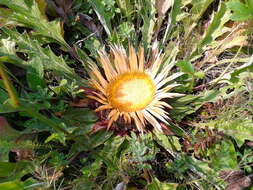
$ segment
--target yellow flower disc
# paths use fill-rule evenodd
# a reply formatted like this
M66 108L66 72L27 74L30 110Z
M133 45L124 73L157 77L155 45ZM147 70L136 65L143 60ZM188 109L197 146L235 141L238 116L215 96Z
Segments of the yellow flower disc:
M155 86L152 80L147 74L140 72L128 72L130 73L125 73L120 75L108 85L107 90L107 96L111 106L123 112L133 112L144 109L154 98L155 92Z

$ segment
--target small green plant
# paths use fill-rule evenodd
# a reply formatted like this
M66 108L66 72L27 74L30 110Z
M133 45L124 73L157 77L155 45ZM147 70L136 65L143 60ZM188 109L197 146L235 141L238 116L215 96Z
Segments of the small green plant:
M231 17L232 20L239 21L245 21L253 18L253 12L252 14L253 6L253 1L251 0L246 0L245 3L243 3L238 0L233 0L229 2L228 1L227 6L233 11L233 15Z

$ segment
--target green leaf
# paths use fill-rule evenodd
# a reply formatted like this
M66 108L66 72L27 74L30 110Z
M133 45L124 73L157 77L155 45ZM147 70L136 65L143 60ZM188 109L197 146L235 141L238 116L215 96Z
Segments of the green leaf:
M10 15L11 16L13 11L9 9L1 7L0 8L0 27L4 26L5 25L11 25L16 23L14 22L9 20Z
M5 190L24 190L25 187L23 182L22 182L15 180L16 181L11 181L3 183L0 183L0 189Z
M207 91L203 91L200 95L200 99L201 105L202 105L207 102L216 102L218 98L218 97L221 93L220 91L216 90L205 90ZM198 104L197 102L196 104Z
M0 79L0 104L3 104L5 100L6 101L8 98L8 94L4 89L3 81Z
M149 185L147 185L147 190L177 190L178 184L174 183L167 183L161 182L156 178L155 177Z
M230 142L232 141L223 141L219 144L215 144L215 146L208 150L208 153L210 157L211 161L211 167L215 170L234 169L238 169L237 158L237 154L235 150L234 145Z
M199 45L196 46L196 49L195 49L190 57L191 59L195 57L195 56L200 54L203 52L203 48L207 45L214 41L216 36L215 35L216 31L221 29L222 28L224 23L223 22L224 17L226 17L226 14L227 10L225 4L226 3L221 2L219 6L219 7L218 11L214 14L213 15L213 19L212 17L211 23L208 27L205 33L203 38L200 42Z
M15 49L16 43L8 38L6 39L1 39L0 44L0 61L2 62L19 63L23 63L23 60L19 58L16 54L16 50Z
M0 177L7 177L14 176L25 171L25 169L28 165L28 162L19 162L15 163L5 162L0 162Z
M129 19L133 19L134 5L131 1L132 0L116 0L116 2L123 14L127 15L125 16L128 17Z
M42 11L46 11L40 9L37 4L36 1L29 1L17 0L13 1L5 0L1 0L0 4L9 7L12 11L13 9L13 13L9 18L10 20L16 22L20 25L22 25L26 27L34 29L35 31L32 35L37 35L45 37L49 40L60 43L63 47L68 47L68 45L63 38L63 31L59 21L53 21L49 22L45 16L45 12L40 12Z
M226 115L220 118L218 118L214 121L208 123L206 124L210 127L213 127L223 131L225 134L229 135L233 138L234 138L237 143L239 147L243 145L246 139L247 140L253 140L253 123L252 121L249 117L245 116L241 117L243 118L235 118L232 113L227 112Z
M253 0L247 0L244 2L246 2L249 8L251 8L252 11L253 9Z
M52 164L53 167L57 167L57 168L61 167L65 165L67 165L68 161L66 159L66 155L62 153L60 153L56 151L52 151L51 150L50 155L49 163Z
M10 152L12 148L16 146L16 144L11 141L5 140L0 139L0 161L5 162L9 161L9 152Z
M97 119L96 115L90 110L86 108L71 108L69 109L63 113L62 118L67 125L70 126L74 127L76 128L73 133L73 134L77 135L81 135L88 134L91 130L92 127Z
M102 159L98 158L96 158L94 162L92 164L84 166L81 170L84 176L88 178L93 177L97 177L101 171L101 165L103 164ZM96 157L96 155L93 156Z
M231 82L236 83L239 81L239 75L242 73L247 71L252 72L253 70L253 55L252 55L249 61L241 66L236 68L225 77L228 78Z
M16 140L19 135L20 137L20 132L15 130L12 128L11 127L5 118L0 116L0 141L5 140L11 141L15 141Z
M156 10L154 6L154 3L149 0L143 0L142 2L141 0L138 6L138 10L137 10L141 16L143 21L143 25L141 29L142 33L142 40L144 45L145 53L148 47L149 49L149 45L151 41L153 35L155 24L156 19L155 14L156 14Z
M49 47L43 48L42 48L40 42L30 37L27 33L21 34L14 30L10 30L6 28L2 28L3 32L7 35L8 35L11 40L16 42L17 48L15 51L8 54L3 54L9 57L15 57L15 59L18 59L16 53L17 52L22 52L28 54L32 61L28 62L21 62L20 60L18 66L21 66L26 68L30 67L30 63L31 64L32 68L37 60L39 63L43 63L43 68L47 70L51 70L57 75L61 77L64 76L70 80L76 79L74 80L78 81L80 84L84 84L84 80L77 75L72 68L69 67L66 63L62 56L56 56ZM41 65L39 69L39 71L41 76Z
M221 22L222 24L222 19L225 14L227 10L226 7L224 3L221 3L218 11L216 14L214 14L211 24L209 25L207 31L206 31L204 39L202 41L200 46L202 47L207 44L211 43L214 39L212 35L220 26Z
M192 64L190 62L186 61L179 61L175 64L181 69L182 72L187 73L193 75L194 73L194 68Z
M47 125L46 125L42 122L37 119L33 118L24 122L24 127L26 128L25 131L27 133L38 132L47 131L51 131L52 129Z
M71 123L79 123L79 125L77 124L77 126L82 125L80 124L83 122L90 122L92 123L96 121L97 119L96 115L90 110L86 108L70 108L63 113L63 118L67 121L69 120Z
M213 1L214 0L192 0L190 1L181 1L183 5L182 7L187 7L188 4L191 4L192 7L190 13L186 13L179 15L182 16L183 14L184 20L183 18L183 22L185 33L185 37L188 38L192 33L193 29L197 26L199 21L202 17L202 16L206 11L209 6Z
M114 136L110 138L104 143L104 146L102 150L98 153L93 155L94 158L98 158L99 160L103 160L105 164L106 164L108 168L107 173L112 173L118 169L118 164L120 164L120 158L117 153L120 151L119 148L123 142L124 142L125 138L120 136Z
M232 10L233 12L232 16L231 17L232 20L237 21L244 21L250 19L252 19L253 17L253 9L252 7L248 7L248 6L242 3L238 0L234 0L227 2L227 4L228 8Z
M82 62L85 67L88 67L89 64L95 64L95 63L86 53L86 52L74 45L73 47L75 50L79 58L79 61Z
M131 133L131 137L126 138L129 142L129 147L127 150L127 154L132 155L130 159L131 159L131 162L138 163L137 167L141 169L148 168L152 167L147 163L147 161L151 161L155 159L156 154L158 151L158 149L154 141L153 142L153 137L150 133L148 134L144 134L140 136L137 136L134 132ZM146 153L150 152L149 153L149 154Z
M181 7L182 5L181 0L175 0L173 4L173 7L171 13L171 21L173 25L176 24L177 20L177 16L181 13Z
M45 85L43 78L44 74L43 65L41 58L40 60L39 57L36 56L30 61L29 66L27 70L27 76L26 74L28 84L31 89L36 90L39 88L43 88Z
M65 145L65 143L66 137L64 133L56 132L58 133L52 133L45 141L45 143L47 143L51 141L58 141L64 145Z
M216 102L221 92L217 90L207 90L209 91L204 91L199 94L198 96L188 95L180 98L170 103L173 108L170 112L170 116L171 115L173 119L175 119L179 121L184 118L184 117L197 111L201 106L207 102Z
M14 108L11 103L11 100L10 99L6 99L8 100L4 101L4 103L0 104L0 113L4 114L2 113L8 113L20 111L19 110L18 108Z
M108 36L112 35L111 34L112 28L111 30L110 18L111 18L109 14L107 14L106 10L105 12L105 7L103 3L103 1L97 0L89 0L89 4L90 2L92 6L96 13L98 17L98 18L103 26Z
M82 135L75 138L75 145L74 143L70 151L71 153L75 154L76 152L87 151L93 150L93 149L106 142L113 134L113 133L109 131L102 130L95 133L96 134L86 135Z
M222 128L226 129L226 133L232 136L236 141L239 147L240 147L244 144L245 140L249 140L252 141L253 139L253 124L251 120L247 118L243 119L245 120L234 120L233 123L232 121L230 126L228 129L228 126L222 126Z
M191 0L191 4L194 6L191 8L191 11L193 18L194 21L197 22L205 12L209 6L213 1L214 0Z
M168 136L164 134L158 133L156 133L157 142L167 150L170 152L171 151L179 151L181 148L181 146L177 137L172 136Z

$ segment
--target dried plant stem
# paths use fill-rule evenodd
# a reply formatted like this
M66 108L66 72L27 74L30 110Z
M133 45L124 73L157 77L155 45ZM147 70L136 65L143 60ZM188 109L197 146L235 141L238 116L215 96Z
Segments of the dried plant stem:
M210 70L215 67L219 66L223 64L232 63L230 62L236 63L240 62L244 63L249 61L249 58L233 58L235 59L230 60L232 59L224 59L214 64L213 64L204 70L204 73L208 72Z
M227 72L231 66L236 62L232 60L236 59L238 56L239 52L241 52L242 47L241 45L237 52L233 59L232 59L230 63L224 70L220 75L220 76L209 83L213 86L218 83Z
M12 106L16 108L19 107L20 103L19 102L19 98L18 100L17 94L14 88L11 83L9 78L6 72L5 71L3 63L0 62L0 75L3 80L4 86L6 89L8 93L11 100Z

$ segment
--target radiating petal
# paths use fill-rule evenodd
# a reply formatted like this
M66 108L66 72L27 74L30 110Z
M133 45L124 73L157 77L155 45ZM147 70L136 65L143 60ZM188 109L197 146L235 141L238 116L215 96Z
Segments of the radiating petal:
M129 61L130 71L136 71L138 70L138 66L137 57L134 49L133 46L132 47L129 43Z
M155 96L157 99L170 98L180 97L184 96L184 94L176 93L158 93L160 94L156 94Z
M109 119L110 118L118 112L116 109L115 109L111 110L111 111L108 115Z
M185 73L179 72L177 73L176 73L168 77L157 84L157 89L161 88L161 87L170 81L171 81L179 77L180 76L181 76Z
M109 123L108 121L107 129L110 129L114 120L112 119L114 118L109 118Z
M154 108L147 108L146 111L147 111L155 117L164 122L165 123L166 123L168 122L164 119L168 119L168 117L164 112L160 112L158 109Z
M164 75L168 75L169 71L173 68L175 64L169 63L171 64L166 65L161 71L161 74Z
M108 104L104 105L102 105L98 107L95 111L96 112L102 111L103 110L112 109L112 107Z
M107 101L107 98L103 95L94 91L95 92L91 92L100 98L101 100L106 101Z
M169 85L168 85L165 87L161 89L159 89L156 93L156 94L169 91L174 88L181 85L182 84L171 84Z
M154 78L155 78L156 74L157 76L157 72L158 72L164 57L164 55L158 55L156 59L155 60L155 61L151 67L151 77Z
M125 122L128 124L132 123L131 122L131 118L127 112L122 112L123 117Z
M111 49L112 52L114 57L114 64L116 69L119 74L124 73L129 71L128 62L127 64L127 59L125 51L122 47L116 46L112 46Z
M115 122L118 118L120 113L118 111L113 115L112 116L110 119L108 124L108 128L106 129L110 129L110 128L113 122Z
M159 74L156 75L153 80L155 84L156 85L160 83L158 82L161 82L164 78L164 76L159 73Z
M166 67L162 69L157 75L158 76L155 76L154 80L155 84L157 84L163 80L165 77L166 79L166 77L169 73L169 72L174 65L175 64L167 64L169 65L165 66Z
M117 76L117 74L115 70L111 64L110 61L108 57L105 53L106 52L100 52L99 56L100 56L99 60L102 66L105 73L106 77L108 81L112 80L113 78Z
M144 60L145 62L144 53L144 48L140 47L139 49L138 56L139 68L138 66L139 70L139 71L143 72L144 70Z
M92 79L91 78L89 82L91 86L99 91L105 95L106 95L105 87L100 85L96 80Z
M140 120L143 125L145 125L145 119L143 115L142 111L137 111L136 114Z
M148 112L145 110L143 110L143 113L145 118L149 123L153 125L155 129L161 132L162 132L162 128L158 121Z
M106 86L108 83L101 74L96 66L92 66L92 70L91 73L95 76L97 80L95 81L98 81L101 85L102 86Z
M131 112L130 114L134 121L138 130L139 131L143 133L144 129L144 125L142 125L141 121L139 119L135 113L136 112Z
M167 103L163 101L158 101L156 104L157 106L162 105L160 106L166 107L170 109L174 108L173 107Z
M103 100L98 97L91 95L86 96L91 99L93 99L101 103L102 104L107 104L109 103Z

